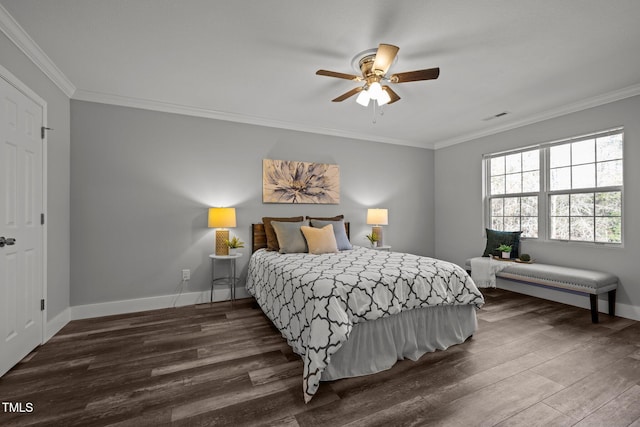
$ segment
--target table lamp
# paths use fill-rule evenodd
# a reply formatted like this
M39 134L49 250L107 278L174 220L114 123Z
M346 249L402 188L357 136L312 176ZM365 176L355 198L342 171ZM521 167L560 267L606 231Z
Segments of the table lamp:
M217 228L216 232L215 253L217 255L229 255L229 250L226 242L229 240L229 234L228 227L236 227L236 217L235 208L209 208L208 217L208 228Z
M388 209L379 209L368 209L367 214L367 225L373 225L372 230L372 234L377 235L378 238L377 243L377 247L383 246L383 236L382 229L381 225L388 225Z

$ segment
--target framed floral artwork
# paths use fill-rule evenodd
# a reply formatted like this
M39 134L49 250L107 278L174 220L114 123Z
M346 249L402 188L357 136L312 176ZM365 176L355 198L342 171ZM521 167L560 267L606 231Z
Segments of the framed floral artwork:
M294 161L263 159L263 203L292 203L315 204L340 204L340 172L339 165Z

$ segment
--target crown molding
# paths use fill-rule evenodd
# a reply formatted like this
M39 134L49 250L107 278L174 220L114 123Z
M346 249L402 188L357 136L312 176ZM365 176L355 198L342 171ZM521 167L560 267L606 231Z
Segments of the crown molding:
M606 104L635 96L640 95L640 84L636 84L631 86L596 96L557 108L520 120L503 125L490 128L485 130L438 142L432 145L435 150L466 142L532 124Z
M73 84L37 44L8 12L1 3L0 6L0 30L58 87L67 97L71 98L75 92L76 88Z
M378 135L372 135L329 128L309 126L290 122L276 120L260 117L214 110L177 104L161 101L129 97L80 89L76 89L73 99L83 101L100 103L184 115L262 126L318 134L383 143L433 149L433 147L413 141L382 137Z
M426 141L421 143L409 140L389 138L379 136L328 128L310 126L264 118L176 104L160 101L128 97L79 89L75 91L73 99L86 101L163 112L269 127L368 141L436 150L488 136L543 121L617 101L634 96L640 95L640 84L631 86L560 107L510 123L457 137L436 142L430 142Z

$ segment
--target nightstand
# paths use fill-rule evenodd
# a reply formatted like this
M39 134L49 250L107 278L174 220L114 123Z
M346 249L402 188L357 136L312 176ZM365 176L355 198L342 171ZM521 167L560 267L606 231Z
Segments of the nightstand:
M373 247L373 249L383 251L391 252L391 246L389 245L385 245L381 246L377 246Z
M213 298L214 284L217 281L224 281L230 285L231 297L231 301L235 300L236 272L236 260L242 256L241 252L233 255L222 255L210 254L209 256L211 259L211 292L210 301L213 302ZM229 263L229 268L227 277L222 277L216 278L215 271L215 266L216 260L224 261Z

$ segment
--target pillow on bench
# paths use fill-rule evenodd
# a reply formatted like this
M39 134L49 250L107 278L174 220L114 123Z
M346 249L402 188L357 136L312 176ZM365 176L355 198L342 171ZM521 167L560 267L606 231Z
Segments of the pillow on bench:
M486 232L487 240L484 252L482 256L485 257L496 255L500 256L500 254L497 250L498 247L504 244L512 247L510 258L518 258L519 254L519 249L520 237L523 231L501 231L489 229L487 227Z

